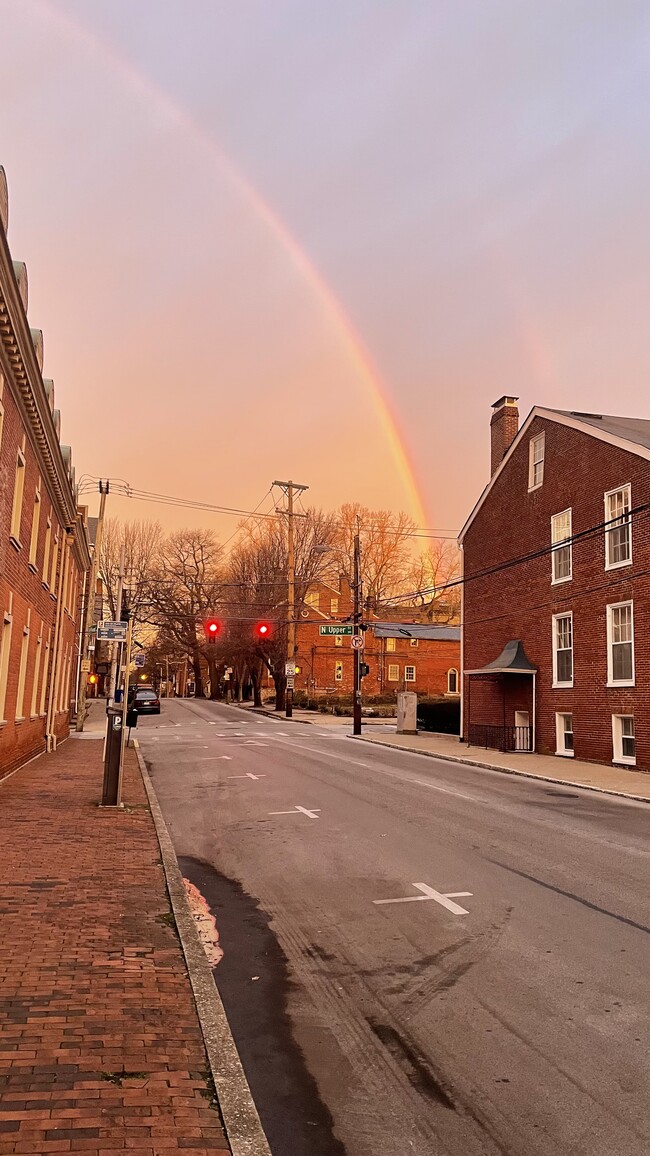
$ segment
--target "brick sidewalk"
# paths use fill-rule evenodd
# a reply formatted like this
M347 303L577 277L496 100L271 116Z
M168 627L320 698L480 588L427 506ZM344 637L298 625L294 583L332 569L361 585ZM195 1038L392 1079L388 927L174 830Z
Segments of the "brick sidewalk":
M0 787L0 1153L82 1152L114 1156L129 1150L147 1156L190 1150L194 1153L230 1152L208 1076L208 1063L182 951L173 926L156 835L134 753L127 752L123 812L102 811L96 806L101 790L101 743L69 740L54 755L34 761Z
M621 795L650 802L650 775L643 772L560 757L525 753L503 753L461 743L456 736L421 732L414 736L384 734L376 737L366 733L361 737L363 741L493 770Z

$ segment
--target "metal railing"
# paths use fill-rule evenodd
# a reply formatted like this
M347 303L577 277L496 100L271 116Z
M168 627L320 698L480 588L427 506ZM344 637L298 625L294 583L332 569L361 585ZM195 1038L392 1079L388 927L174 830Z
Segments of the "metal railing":
M532 748L532 726L510 726L470 723L468 729L468 745L483 747L487 749L494 749L506 752L513 751L530 752Z

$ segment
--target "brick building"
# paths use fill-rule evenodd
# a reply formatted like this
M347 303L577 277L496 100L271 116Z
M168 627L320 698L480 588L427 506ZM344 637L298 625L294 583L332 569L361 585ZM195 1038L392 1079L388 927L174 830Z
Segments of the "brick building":
M491 425L492 477L459 536L464 556L463 617L463 736L472 743L509 749L519 749L650 769L650 420L534 408L519 429L517 399L505 396L494 405Z
M415 691L422 696L459 695L460 627L405 620L397 622L380 620L375 611L364 613L364 621L368 623L362 660L371 668L361 684L364 696L388 695L404 689ZM349 635L329 635L320 631L352 620L353 606L349 578L341 574L338 588L319 581L311 587L298 613L296 629L296 663L299 668L294 687L319 697L326 695L350 695L353 691L353 652Z
M30 328L27 318L27 273L24 264L12 261L7 241L8 201L4 170L0 171L0 777L41 751L52 749L68 730L71 698L77 675L80 590L89 561L85 527L77 503L70 447L60 444L60 413L55 407L53 382L43 378L43 333Z

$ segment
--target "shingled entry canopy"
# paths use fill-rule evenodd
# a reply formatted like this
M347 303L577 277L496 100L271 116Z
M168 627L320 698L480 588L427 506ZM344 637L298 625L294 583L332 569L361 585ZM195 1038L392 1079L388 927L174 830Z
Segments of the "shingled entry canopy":
M477 745L505 751L535 751L535 685L537 669L528 659L521 640L509 640L497 658L480 668L464 671L469 678L467 692L467 745ZM473 723L471 715L471 678L500 682L502 690L501 699L501 719L499 723ZM532 678L532 726L528 711L515 711L514 725L508 724L506 719L508 683L510 679L520 679L527 676ZM528 716L528 721L524 723L523 716Z

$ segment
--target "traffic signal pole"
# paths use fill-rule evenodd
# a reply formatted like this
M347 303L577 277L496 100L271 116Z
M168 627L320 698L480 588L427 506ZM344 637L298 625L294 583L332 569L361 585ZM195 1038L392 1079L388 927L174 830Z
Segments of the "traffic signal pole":
M358 645L354 650L353 669L354 673L353 686L353 735L361 735L361 721L362 717L361 704L361 668L362 650ZM360 536L357 531L354 540L353 605L354 635L364 637L360 629L361 614L360 597Z
M309 486L294 483L290 480L286 482L274 481L273 485L282 488L287 496L287 519L288 523L287 556L287 586L288 590L287 609L287 682L285 693L285 716L291 719L293 711L293 686L295 675L295 651L296 647L295 618L295 559L294 536L294 494L304 492ZM293 669L294 674L288 673Z

